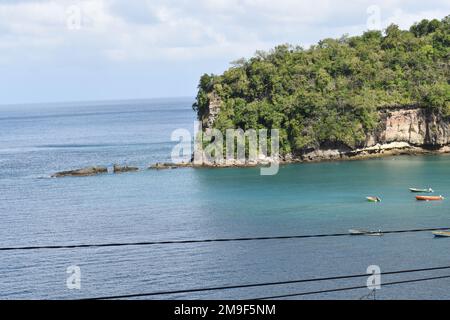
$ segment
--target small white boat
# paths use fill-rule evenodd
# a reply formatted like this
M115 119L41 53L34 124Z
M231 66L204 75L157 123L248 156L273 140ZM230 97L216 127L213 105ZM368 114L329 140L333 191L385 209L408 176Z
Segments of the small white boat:
M363 230L355 229L349 229L349 234L352 235L359 235L376 236L381 236L384 234L380 231L382 230L376 231Z
M431 188L425 189L412 188L409 188L410 191L416 193L432 193L435 191Z
M371 231L366 230L350 229L349 230L349 234L352 235L364 235L370 232Z

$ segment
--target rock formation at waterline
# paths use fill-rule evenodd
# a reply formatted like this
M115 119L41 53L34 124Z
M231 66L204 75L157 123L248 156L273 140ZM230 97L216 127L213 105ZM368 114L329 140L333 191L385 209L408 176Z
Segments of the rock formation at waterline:
M140 169L137 167L126 166L122 166L115 164L114 164L113 168L113 172L116 173L134 172L138 171Z
M90 176L107 173L108 169L105 167L98 166L94 166L92 167L87 167L85 168L58 172L52 175L52 177L56 177L75 176Z
M378 110L378 124L374 130L367 133L364 141L356 147L351 147L341 142L325 141L315 147L307 148L298 152L293 152L280 155L280 162L305 162L331 160L360 159L391 155L396 155L438 153L445 153L450 152L450 119L428 109L415 106L399 106L388 108ZM211 104L212 112L207 109L201 119L205 132L209 132L214 126L214 122L220 112L221 101L215 94ZM224 164L220 166L236 166L234 163ZM257 161L261 163L267 163L267 157L262 161ZM236 165L243 165L241 162Z

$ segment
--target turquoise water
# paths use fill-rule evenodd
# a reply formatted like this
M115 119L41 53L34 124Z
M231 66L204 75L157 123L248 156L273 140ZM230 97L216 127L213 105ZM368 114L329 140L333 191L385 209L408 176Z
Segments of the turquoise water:
M111 165L116 162L146 168L150 163L169 160L171 149L170 133L177 128L193 129L194 116L188 99L171 100L0 108L0 238L2 247L13 246L174 240L234 237L293 235L324 233L345 233L350 227L387 230L450 226L450 204L447 200L440 202L416 202L408 187L433 187L437 194L450 196L450 156L396 157L364 161L285 165L276 176L259 176L259 169L182 169L162 171L144 170L136 173L77 178L49 179L52 172L90 165ZM429 232L386 235L382 237L347 237L265 241L165 245L156 246L0 252L0 298L65 299L146 292L197 287L225 285L363 273L369 265L379 265L382 271L449 265L450 240L433 238ZM167 296L158 298L248 298L365 284L366 278L297 285ZM450 299L449 279L382 288L376 296L383 299ZM66 268L71 265L80 265L82 275L81 290L69 290L66 286ZM312 296L308 299L358 299L369 291L365 289ZM430 273L382 277L383 282L450 274L450 270ZM379 195L384 201L378 205L363 200L368 195Z

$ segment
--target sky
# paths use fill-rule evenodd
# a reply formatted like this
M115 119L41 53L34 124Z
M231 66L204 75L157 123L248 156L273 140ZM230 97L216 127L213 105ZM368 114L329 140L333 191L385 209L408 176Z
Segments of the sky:
M450 13L450 0L370 0L240 0L15 0L0 0L0 104L33 103L155 98L160 97L194 97L199 78L204 73L220 74L230 66L230 62L243 57L249 58L258 50L268 50L279 44L287 43L307 47L324 38L332 37L337 38L344 34L357 35L369 29L382 29L393 22L406 29L413 23L422 19L443 18Z

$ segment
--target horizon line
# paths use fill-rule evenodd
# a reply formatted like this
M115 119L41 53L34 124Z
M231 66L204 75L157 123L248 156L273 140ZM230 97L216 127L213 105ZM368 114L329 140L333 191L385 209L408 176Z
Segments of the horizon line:
M33 106L52 105L64 104L68 105L75 104L90 104L88 103L100 104L105 103L103 104L126 102L140 102L151 101L164 100L168 100L172 99L173 100L190 99L195 100L195 96L175 96L171 97L162 97L140 98L129 98L107 99L79 100L57 101L33 102L24 102L6 103L4 104L0 103L0 108L5 107Z

